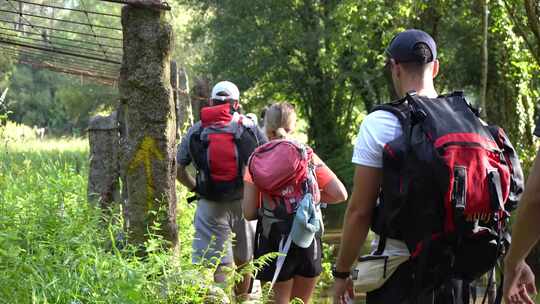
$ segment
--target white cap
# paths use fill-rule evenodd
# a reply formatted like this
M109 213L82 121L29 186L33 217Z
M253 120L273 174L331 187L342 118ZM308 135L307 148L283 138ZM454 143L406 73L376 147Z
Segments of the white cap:
M221 100L232 99L238 101L239 99L239 90L235 84L229 81L221 81L214 86L212 90L211 99L216 99Z

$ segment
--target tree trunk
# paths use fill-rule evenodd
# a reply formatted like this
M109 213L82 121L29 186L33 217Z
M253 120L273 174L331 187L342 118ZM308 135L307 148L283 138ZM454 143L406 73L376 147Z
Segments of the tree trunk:
M481 113L482 118L487 119L486 102L487 85L488 77L488 38L489 16L489 0L481 0L482 8L482 39L481 62L481 81L479 99L479 108L482 110Z
M148 238L148 232L161 234L171 247L176 247L178 243L178 235L176 221L176 194L175 189L176 157L176 114L170 80L170 50L172 34L172 27L166 21L164 12L149 9L124 6L122 10L123 41L124 51L119 86L122 102L127 105L126 117L127 125L127 182L128 194L126 226L128 230L128 241L141 246Z
M530 29L534 35L536 39L537 53L540 49L540 13L538 9L538 4L536 0L524 0L524 5L526 10L527 16L527 21Z

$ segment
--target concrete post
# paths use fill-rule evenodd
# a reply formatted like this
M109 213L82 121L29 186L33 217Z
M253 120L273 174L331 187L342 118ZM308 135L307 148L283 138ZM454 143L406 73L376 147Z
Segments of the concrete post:
M175 111L177 119L177 123L178 125L180 107L178 102L179 90L178 91L179 85L179 76L178 67L176 61L171 61L170 66L170 79L171 85L173 92L173 98L175 107ZM177 127L176 138L178 140L180 140L180 136L178 128Z
M88 131L90 150L90 158L89 173L87 193L89 202L93 204L98 203L103 210L111 207L111 203L119 199L119 187L118 146L119 139L117 117L115 112L108 116L97 115L90 119L89 124Z
M184 67L178 67L175 61L171 61L171 84L173 88L174 94L174 99L176 108L177 118L177 128L179 137L182 136L193 123L193 118L192 109L191 98L189 94L189 82L187 74Z
M176 220L176 194L175 189L176 157L176 114L170 80L170 52L172 33L172 27L165 19L165 12L161 11L134 7L127 5L122 10L123 42L123 61L120 76L119 86L122 104L127 105L126 114L127 133L126 150L127 167L126 174L128 197L126 209L127 217L128 241L134 244L142 244L147 238L147 233L155 223L159 225L159 229L153 232L161 234L175 249L178 243L178 236Z
M128 164L129 161L126 156L128 151L127 147L127 143L128 133L126 112L127 112L128 105L121 101L117 108L117 114L119 133L118 160L119 158L119 177L122 185L120 190L121 194L120 201L122 205L123 211L123 216L127 227L129 223L127 213L128 190L127 189L127 176L126 176Z
M209 80L205 79L196 79L195 83L191 92L191 96L192 114L195 122L200 120L200 109L208 104L208 100L210 96L210 87Z
M186 71L183 67L178 70L178 100L178 110L177 115L178 129L181 135L185 134L189 128L193 125L193 118L191 98L189 90L189 79Z

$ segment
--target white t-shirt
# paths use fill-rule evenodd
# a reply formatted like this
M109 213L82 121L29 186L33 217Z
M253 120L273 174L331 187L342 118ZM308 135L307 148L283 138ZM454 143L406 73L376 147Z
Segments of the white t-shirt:
M353 164L377 168L383 168L383 150L385 145L398 137L402 134L402 129L398 118L393 114L387 111L375 111L366 116L361 125L354 148L352 160ZM401 241L388 238L386 244L384 254L392 256L410 256L409 251L405 243ZM373 250L376 250L379 238L377 236L372 243Z

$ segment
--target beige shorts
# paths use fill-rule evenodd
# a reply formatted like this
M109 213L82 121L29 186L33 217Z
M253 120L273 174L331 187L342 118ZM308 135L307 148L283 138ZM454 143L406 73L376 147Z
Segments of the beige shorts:
M196 212L194 219L195 234L192 246L193 250L192 261L196 263L207 261L214 263L221 257L220 264L232 264L235 260L239 262L246 262L252 259L256 221L249 221L245 220L242 214L241 201L221 202L215 202L200 198L198 202Z

